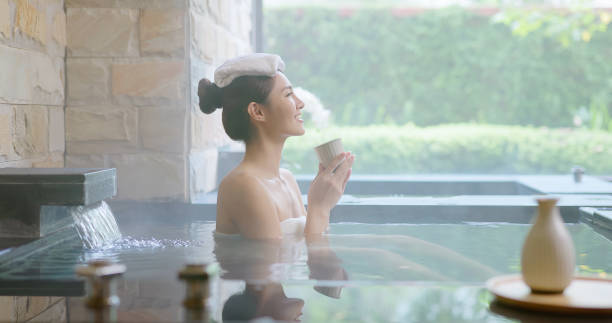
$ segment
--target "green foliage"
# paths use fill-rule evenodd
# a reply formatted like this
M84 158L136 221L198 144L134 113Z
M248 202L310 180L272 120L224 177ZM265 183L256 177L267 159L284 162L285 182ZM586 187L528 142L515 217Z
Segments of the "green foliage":
M490 125L458 124L420 128L412 125L397 126L333 127L320 131L308 131L304 136L290 138L286 144L283 157L284 165L297 173L316 173L317 161L313 147L328 140L342 137L345 149L357 154L353 169L355 173L487 173L521 174L568 173L573 165L581 165L591 174L612 174L612 133L599 131Z
M578 42L567 47L545 33L531 32L528 37L516 37L508 26L492 21L490 17L457 8L434 10L408 15L397 10L376 8L351 10L310 7L309 8L269 9L265 12L266 51L280 54L287 64L286 73L294 85L303 87L316 94L331 111L335 122L342 125L403 124L410 122L420 126L464 122L561 127L572 126L574 115L581 107L590 107L595 100L612 116L612 96L608 95L601 101L602 93L612 93L612 31L604 30L592 34L588 42Z
M533 33L542 32L544 35L556 38L560 42L562 46L567 47L574 42L589 42L592 38L594 33L607 31L607 27L612 19L612 16L606 11L599 12L586 7L577 6L571 10L513 9L509 9L502 12L494 17L494 21L502 22L509 26L514 34L523 37Z

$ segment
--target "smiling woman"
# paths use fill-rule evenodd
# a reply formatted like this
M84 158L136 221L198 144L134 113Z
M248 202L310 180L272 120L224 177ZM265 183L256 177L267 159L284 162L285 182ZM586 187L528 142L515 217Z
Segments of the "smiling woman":
M329 168L319 167L319 172L310 187L308 195L309 210L305 209L297 183L291 172L280 168L281 153L286 139L292 136L299 136L305 133L301 114L304 104L293 92L293 86L283 73L284 63L278 55L257 53L228 60L215 71L215 83L205 79L200 81L198 92L201 110L205 113L212 113L218 108L223 108L222 118L225 131L232 139L245 141L246 147L245 156L241 163L222 180L218 192L216 232L222 234L240 234L248 238L267 239L277 239L289 231L317 235L327 230L330 211L341 197L351 172L354 157L349 152L338 155ZM295 223L303 223L303 228L295 228Z

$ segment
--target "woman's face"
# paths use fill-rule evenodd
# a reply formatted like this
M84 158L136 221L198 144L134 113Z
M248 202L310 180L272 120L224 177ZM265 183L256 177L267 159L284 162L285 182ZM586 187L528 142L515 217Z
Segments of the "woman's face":
M303 135L305 131L301 114L304 104L294 93L290 82L283 73L278 72L274 78L274 85L269 95L266 104L267 108L265 111L266 115L267 129L276 133L285 138L290 136Z

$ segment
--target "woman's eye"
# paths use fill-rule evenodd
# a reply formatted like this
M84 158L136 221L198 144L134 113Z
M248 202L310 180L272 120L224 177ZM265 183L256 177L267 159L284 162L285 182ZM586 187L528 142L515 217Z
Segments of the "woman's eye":
M286 96L288 97L294 94L292 93L294 92L289 92Z

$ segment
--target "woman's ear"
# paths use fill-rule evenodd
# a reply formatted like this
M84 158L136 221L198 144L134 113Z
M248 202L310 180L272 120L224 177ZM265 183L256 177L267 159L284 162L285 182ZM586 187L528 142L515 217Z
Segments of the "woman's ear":
M265 116L264 109L263 105L260 104L255 102L250 102L247 108L247 111L253 121L265 121Z

